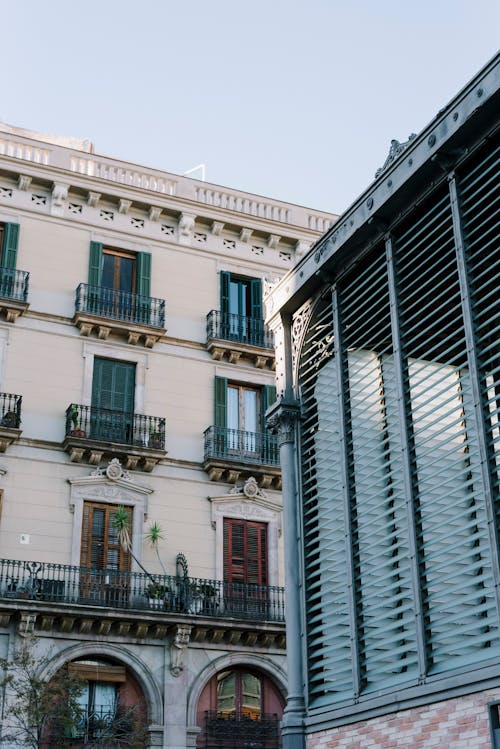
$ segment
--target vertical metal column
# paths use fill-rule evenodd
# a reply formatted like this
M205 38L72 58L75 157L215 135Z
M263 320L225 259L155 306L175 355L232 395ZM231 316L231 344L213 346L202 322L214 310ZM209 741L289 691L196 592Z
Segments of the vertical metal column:
M408 416L405 397L406 366L403 359L399 319L397 280L395 271L392 241L391 236L387 235L385 240L386 260L389 290L391 325L395 365L397 399L399 406L399 421L400 441L403 459L403 478L407 509L409 536L409 545L413 596L415 608L415 619L419 674L420 679L424 679L428 671L428 656L426 643L420 570L420 561L418 549L417 516L416 491L412 478L411 466L412 458L412 448L408 425Z
M485 429L484 414L481 401L481 379L473 323L473 302L471 297L461 219L455 173L451 173L448 179L450 196L455 244L464 328L467 350L467 360L469 368L480 459L481 475L485 492L485 505L492 563L492 574L494 582L498 621L500 624L500 569L499 534L496 524L492 480L489 468L489 461Z
M287 703L284 711L282 725L283 749L305 749L305 734L304 719L305 715L303 641L304 621L303 601L301 593L301 572L302 567L300 549L302 542L299 520L299 508L296 451L296 432L300 408L293 395L293 384L291 338L291 321L288 317L282 320L284 341L283 360L280 365L285 370L280 373L284 378L284 388L282 397L268 411L267 421L269 429L278 435L282 475L283 521L283 528L285 543L285 609L287 644L287 668L288 686Z
M341 478L343 486L345 543L346 553L347 578L346 583L349 595L349 612L351 639L351 652L353 691L355 698L359 696L362 686L360 652L360 642L358 624L358 603L356 591L354 564L354 530L351 507L352 499L349 487L350 486L346 412L345 403L345 395L348 389L348 384L345 380L343 365L342 338L340 313L337 288L334 288L332 295L335 364L337 371L337 381L339 385L339 434L342 452L342 460L343 474Z

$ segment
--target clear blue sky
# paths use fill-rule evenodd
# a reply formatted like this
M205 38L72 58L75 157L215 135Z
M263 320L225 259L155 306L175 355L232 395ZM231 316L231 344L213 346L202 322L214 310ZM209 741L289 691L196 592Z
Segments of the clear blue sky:
M209 181L337 213L346 208L370 182L376 169L385 161L391 138L402 140L421 129L496 52L500 36L500 0L210 0L87 0L75 4L69 0L0 0L2 22L0 119L14 125L56 134L90 137L97 152L179 173L205 162Z

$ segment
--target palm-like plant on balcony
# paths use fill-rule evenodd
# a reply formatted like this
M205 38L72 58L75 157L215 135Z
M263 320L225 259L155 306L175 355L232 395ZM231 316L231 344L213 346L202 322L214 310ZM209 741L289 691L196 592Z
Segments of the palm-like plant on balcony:
M167 595L171 592L169 588L157 581L153 575L149 572L137 558L132 550L132 542L130 534L130 515L123 506L119 506L113 516L113 527L117 531L118 541L123 550L131 555L131 556L150 581L146 587L144 593L149 600L158 603L152 604L156 609L159 605L158 602L166 599ZM155 520L151 525L146 537L150 544L155 550L164 575L167 575L164 565L160 557L158 547L159 541L163 539L163 534L161 528Z

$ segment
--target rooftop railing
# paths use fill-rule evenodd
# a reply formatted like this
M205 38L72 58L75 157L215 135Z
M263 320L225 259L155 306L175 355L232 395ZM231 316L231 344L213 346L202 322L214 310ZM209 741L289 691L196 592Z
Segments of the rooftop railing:
M76 311L129 323L164 328L165 324L165 300L107 288L80 283L76 291L76 302L75 307Z
M8 268L0 268L0 297L22 302L27 302L29 281L29 272L25 271Z
M130 610L148 610L226 619L231 618L256 621L284 622L284 589L280 587L208 579L128 572L111 569L96 569L53 563L0 559L0 599L24 599L62 604L81 605Z
M274 337L272 331L267 327L262 319L256 319L246 316L230 313L223 312L216 310L211 310L207 316L207 339L220 339L268 349L274 349Z
M204 431L204 460L217 458L261 465L279 466L279 451L278 438L268 432L250 432L211 425Z
M76 437L99 441L111 442L120 444L164 450L165 446L165 418L124 412L92 406L72 403L66 411L66 437Z

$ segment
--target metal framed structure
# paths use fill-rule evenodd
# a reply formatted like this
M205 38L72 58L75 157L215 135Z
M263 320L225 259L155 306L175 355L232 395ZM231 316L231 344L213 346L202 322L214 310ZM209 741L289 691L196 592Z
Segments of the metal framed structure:
M305 733L366 719L402 707L426 703L500 683L499 543L498 532L500 461L500 306L499 302L500 248L499 224L500 208L500 57L494 58L422 133L393 151L373 184L271 293L269 322L277 340L278 401L268 416L281 438L287 567L300 570L288 580L287 601L300 607L301 620L288 630L290 696L283 726L284 747L303 747ZM295 447L293 463L282 458Z

